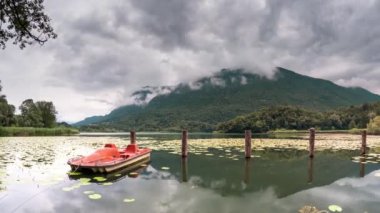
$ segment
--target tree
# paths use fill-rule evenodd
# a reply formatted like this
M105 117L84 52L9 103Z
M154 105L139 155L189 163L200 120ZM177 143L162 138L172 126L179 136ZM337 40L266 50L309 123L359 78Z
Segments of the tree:
M12 125L15 121L14 116L15 111L15 107L12 105L8 104L7 99L6 101L6 96L1 94L2 88L2 87L0 84L0 126L8 126ZM1 80L0 82L1 83Z
M368 125L368 132L372 134L380 134L380 116L376 116L373 120L372 119Z
M10 126L15 122L14 115L15 111L15 107L13 105L7 104L9 103L5 100L6 101L0 101L0 126Z
M43 127L44 124L43 124L41 112L32 99L28 99L24 101L23 101L20 107L18 108L20 109L22 118L21 121L20 125L26 127Z
M57 36L50 24L50 18L43 12L44 8L43 4L44 0L0 0L0 48L4 49L9 39L13 40L13 44L18 45L21 49L36 42L42 45L50 39L55 39Z
M56 122L56 115L57 113L55 107L52 102L43 101L39 101L35 103L34 103L32 99L28 99L23 102L19 108L21 112L21 118L18 118L19 122L18 120L20 126L31 127L41 127L50 128L55 126Z
M40 101L39 101L35 103L38 109L39 109L42 120L43 126L47 128L49 128L54 127L54 126L56 123L56 115L57 113L55 107L52 102Z
M6 100L6 96L1 94L2 88L1 83L1 79L0 82L0 101L2 101Z
M352 129L356 128L356 125L355 120L351 120L348 126L348 129Z

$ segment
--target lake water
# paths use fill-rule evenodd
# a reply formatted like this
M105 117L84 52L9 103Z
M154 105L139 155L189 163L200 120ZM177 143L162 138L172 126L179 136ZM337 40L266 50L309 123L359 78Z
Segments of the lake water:
M179 155L179 135L160 135L148 134L138 138L139 144L153 149L150 163L137 169L138 176L132 175L130 170L120 171L103 177L104 179L95 178L102 175L67 174L70 169L66 162L71 157L88 154L110 142L122 147L129 143L128 136L99 136L5 138L0 138L0 212L180 212L261 212L299 212L300 209L312 206L324 212L333 212L328 210L330 205L342 206L343 212L368 213L380 212L380 160L375 152L364 159L357 158L358 150L331 151L327 150L317 152L313 161L307 157L307 151L297 149L261 148L253 151L253 157L249 161L244 158L243 147L234 145L240 140L243 145L245 140L238 135L227 136L193 135L192 139L198 139L194 146L190 140L190 156L183 160ZM101 195L101 199L90 199L94 194Z

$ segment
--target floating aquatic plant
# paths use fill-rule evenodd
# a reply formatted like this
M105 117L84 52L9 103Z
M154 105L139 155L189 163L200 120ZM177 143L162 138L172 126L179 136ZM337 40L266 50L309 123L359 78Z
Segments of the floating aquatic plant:
M89 194L94 194L96 192L92 191L84 191L83 193L88 195Z
M67 192L70 191L71 191L75 188L71 187L63 187L62 190Z
M127 175L130 177L136 177L140 174L136 172L135 172L131 172Z
M80 178L79 181L83 183L91 181L91 178Z
M82 186L91 185L93 183L89 182L80 182L79 184Z
M79 187L83 184L82 183L78 183L76 184L72 186L70 186L74 189L81 188Z
M81 172L68 172L67 174L71 176L78 176L82 174Z
M160 168L163 170L170 170L170 167L164 167L166 166Z
M92 194L88 195L89 198L95 200L102 198L103 197L99 194L95 193L96 194Z
M130 203L135 201L135 199L133 198L125 198L123 201L123 202Z
M328 208L331 212L342 212L343 211L342 207L339 206L334 204L335 205L329 205Z
M93 179L99 182L102 182L108 180L106 178L99 176L95 176L97 177L93 177Z
M114 184L111 182L105 182L107 183L103 183L102 185L107 186Z

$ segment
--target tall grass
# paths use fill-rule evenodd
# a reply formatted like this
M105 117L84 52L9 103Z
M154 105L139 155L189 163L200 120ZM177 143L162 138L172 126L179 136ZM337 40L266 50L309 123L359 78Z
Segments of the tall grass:
M79 134L79 130L72 128L63 127L51 128L43 128L23 127L0 127L0 136L62 136Z

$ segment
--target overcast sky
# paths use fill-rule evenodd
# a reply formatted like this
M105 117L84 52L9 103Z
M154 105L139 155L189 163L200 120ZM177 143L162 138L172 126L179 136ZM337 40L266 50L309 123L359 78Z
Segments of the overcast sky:
M52 18L52 24L59 37L43 46L35 45L22 50L8 42L7 48L0 51L0 80L9 102L17 106L24 100L28 98L53 101L59 113L59 119L70 122L77 121L92 115L106 114L115 107L131 102L130 93L146 85L172 85L193 80L216 72L222 68L243 68L248 71L270 76L274 67L279 66L310 76L327 79L344 86L360 86L380 95L380 1L374 0L309 0L233 0L112 0L102 1L76 0L54 1L45 1L47 14Z

